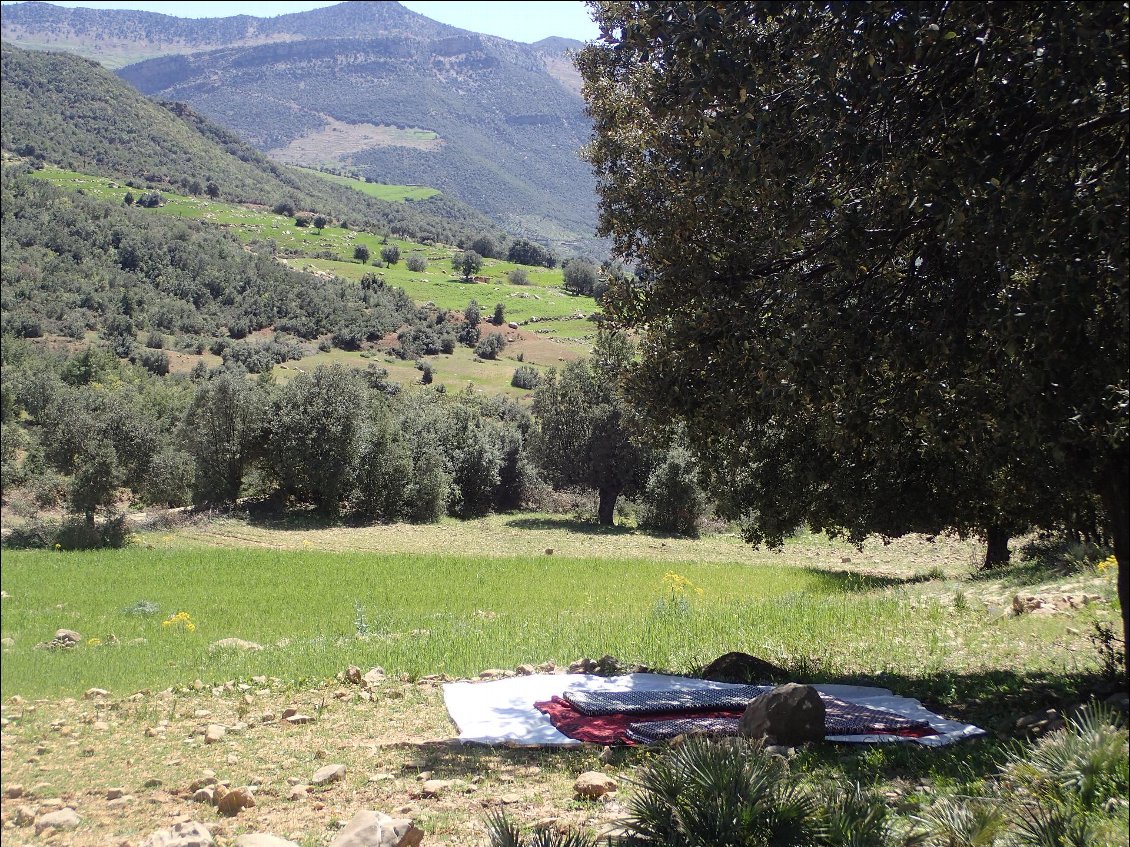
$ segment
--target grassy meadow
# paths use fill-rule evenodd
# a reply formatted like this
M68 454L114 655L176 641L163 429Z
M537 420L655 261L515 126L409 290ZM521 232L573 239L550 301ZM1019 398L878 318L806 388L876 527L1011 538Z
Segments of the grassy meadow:
M1101 678L1101 660L1086 636L1096 623L1118 620L1112 572L1053 572L1024 563L988 578L972 578L979 545L950 539L909 538L857 549L802 533L778 552L752 550L729 532L694 540L653 535L629 527L603 528L558 515L506 515L434 525L348 526L291 515L272 518L238 514L143 530L132 547L116 552L4 552L2 636L3 788L24 795L4 803L5 845L41 844L32 827L13 824L17 804L46 812L55 800L77 810L83 821L64 836L70 846L133 843L184 815L205 824L221 845L245 833L270 832L306 847L325 847L358 809L385 809L413 818L431 846L485 845L485 815L501 808L528 830L535 822L561 831L595 834L615 827L625 804L577 800L571 786L581 771L602 770L624 786L657 754L648 748L531 749L459 745L433 674L474 678L481 670L613 654L621 661L688 673L729 649L746 651L783 665L794 679L882 685L989 730L989 736L938 750L897 744L848 748L821 744L799 750L788 766L810 783L858 784L880 796L904 823L944 797L977 795L993 784L1016 741L1015 719L1034 710L1071 703ZM232 818L192 801L193 785L203 777L254 787L256 806ZM1013 616L1006 611L1013 593L1090 593L1100 599L1064 614ZM370 692L337 678L348 665L384 667L389 677ZM293 788L328 762L346 765L345 780L293 796ZM1094 845L1125 843L1124 814L1103 813ZM83 642L70 649L39 649L60 627L79 631ZM211 649L228 637L255 642L262 650ZM210 723L228 727L223 739L209 745L202 736ZM278 719L287 707L313 719L299 726ZM428 779L443 781L438 793L422 793Z
M800 543L772 560L746 557L744 548L719 542L698 542L721 552L715 561L685 558L680 547L642 533L580 534L584 547L511 552L501 532L489 554L476 550L470 531L462 544L442 541L448 526L426 528L420 543L382 552L379 531L367 545L365 527L347 531L350 542L334 545L334 529L308 532L283 530L255 529L240 537L241 523L229 520L216 528L233 546L210 546L217 538L204 533L145 533L140 544L118 552L5 552L3 636L9 639L1 672L5 695L64 696L94 686L118 692L183 684L198 676L212 680L266 674L293 679L328 678L348 664L377 665L414 678L436 673L470 677L487 668L612 654L627 662L689 672L728 650L739 649L820 675L922 676L960 669L984 673L998 664L1016 670L1085 671L1095 660L1073 644L1064 619L1002 616L995 602L971 602L945 586L943 572L883 576L806 566L807 547ZM73 652L36 649L59 628L78 630L85 642ZM228 637L262 644L263 651L215 650L209 646ZM536 519L524 518L513 536L529 532L544 543ZM568 524L544 517L558 539L571 535ZM673 571L694 586L676 591L664 577ZM165 622L180 611L188 614L193 627ZM272 538L276 549L255 549L264 538Z
M340 185L351 188L369 196L382 200L393 202L400 202L425 199L442 193L435 189L427 186L415 185L400 185L377 183L326 172L311 168L300 168L299 169Z

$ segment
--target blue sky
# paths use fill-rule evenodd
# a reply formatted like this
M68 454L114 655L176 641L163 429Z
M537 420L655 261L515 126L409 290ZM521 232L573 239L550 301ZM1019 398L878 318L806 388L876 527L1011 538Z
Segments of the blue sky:
M531 42L553 35L585 40L596 39L598 32L584 4L570 0L541 0L534 2L511 0L504 2L454 2L450 0L406 0L403 5L414 11L439 21L462 28L524 42ZM133 2L126 0L99 2L57 2L55 6L134 9L186 17L214 17L244 14L266 17L333 5L333 2L313 2L262 0L254 2Z

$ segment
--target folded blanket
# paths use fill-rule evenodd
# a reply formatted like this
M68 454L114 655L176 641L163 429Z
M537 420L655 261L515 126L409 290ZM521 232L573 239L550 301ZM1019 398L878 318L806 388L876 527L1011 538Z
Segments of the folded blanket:
M630 714L722 710L733 709L744 710L750 701L773 690L773 686L744 685L728 685L696 690L647 691L597 691L570 688L565 690L562 695L578 712L588 715Z

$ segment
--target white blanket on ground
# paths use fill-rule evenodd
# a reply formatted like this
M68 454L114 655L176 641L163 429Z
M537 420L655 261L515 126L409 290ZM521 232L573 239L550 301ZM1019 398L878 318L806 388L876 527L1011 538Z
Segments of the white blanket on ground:
M533 704L562 694L566 689L609 692L648 691L657 692L726 689L734 687L728 684L684 677L653 674L632 674L608 678L581 674L542 674L475 683L467 682L450 683L443 686L444 700L450 716L460 731L459 741L488 744L539 745L576 745L582 743L559 732L545 715L534 708ZM927 721L939 734L917 739L882 734L829 736L825 740L850 743L901 742L942 747L959 740L985 734L981 728L943 718L926 710L918 700L898 696L883 688L846 685L814 685L817 690L849 702L890 711L908 718Z

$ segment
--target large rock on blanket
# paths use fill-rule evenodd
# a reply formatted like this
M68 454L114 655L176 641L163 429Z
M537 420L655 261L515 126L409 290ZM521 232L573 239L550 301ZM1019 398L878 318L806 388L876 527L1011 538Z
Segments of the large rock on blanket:
M740 734L748 737L765 739L767 744L794 746L808 742L822 740L825 736L825 707L817 691L811 686L790 683L780 686L751 702L744 713L739 726Z
M753 684L764 680L785 681L788 675L783 669L769 662L743 652L735 651L724 654L709 664L702 672L701 677L707 680L730 683Z

